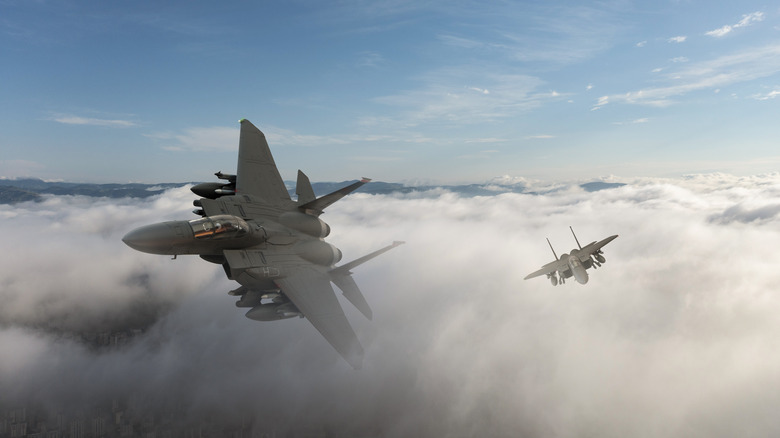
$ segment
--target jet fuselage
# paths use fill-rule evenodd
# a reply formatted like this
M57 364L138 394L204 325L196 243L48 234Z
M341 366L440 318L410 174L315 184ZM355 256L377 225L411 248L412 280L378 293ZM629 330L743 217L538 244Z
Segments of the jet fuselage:
M323 240L330 234L330 227L319 218L324 209L368 182L369 178L363 178L328 194L317 197L307 176L299 170L295 193L298 197L294 201L277 168L264 134L248 120L242 118L236 175L224 174L220 171L215 174L222 182L197 184L190 189L202 198L192 201L199 219L163 222L138 228L126 234L122 240L133 249L146 253L164 255L196 254L206 261L222 265L228 278L242 285L228 294L239 297L237 307L250 309L245 315L251 319L269 321L304 316L351 366L358 369L362 363L363 350L336 297L333 284L341 290L346 298L368 319L372 319L372 311L352 277L352 269L404 242L396 242L341 266L335 266L342 258L341 250Z
M567 259L567 263L576 281L581 284L586 284L589 278L586 269L580 260L578 256L573 255L569 255Z
M267 236L262 227L252 221L248 222L241 218L229 215L219 215L188 221L169 221L143 226L132 230L123 237L123 242L132 248L145 253L164 255L198 254L203 255L221 255L223 250L248 248L261 244L267 240Z
M317 218L297 212L285 212L279 216L278 222L259 224L253 220L247 221L237 216L227 215L206 216L202 218L188 221L170 221L144 226L131 231L122 240L129 246L141 252L163 255L175 255L196 254L207 260L221 264L225 262L224 255L226 250L234 250L259 248L268 243L280 249L287 248L288 253L313 264L328 267L340 261L342 256L341 250L321 239L330 233L330 228L326 223ZM242 282L240 276L235 279L244 285L248 282Z

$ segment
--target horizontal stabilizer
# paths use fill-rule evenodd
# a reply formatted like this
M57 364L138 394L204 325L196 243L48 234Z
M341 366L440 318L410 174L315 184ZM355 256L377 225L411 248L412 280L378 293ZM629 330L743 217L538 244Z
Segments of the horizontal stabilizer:
M304 212L318 216L322 214L325 208L329 206L363 185L371 181L371 179L363 178L361 180L331 193L303 204L299 203L298 207ZM299 182L300 180L300 174L299 176Z
M372 311L365 298L352 277L348 274L341 275L331 275L332 282L342 290L343 294L367 319L371 320L373 316Z
M297 202L299 206L304 205L317 199L310 182L309 178L300 170L298 170L297 182L296 186Z
M349 275L351 270L367 261L372 259L392 249L405 243L406 242L400 241L395 241L390 245L385 247L359 258L344 265L337 267L330 271L332 276L335 275Z

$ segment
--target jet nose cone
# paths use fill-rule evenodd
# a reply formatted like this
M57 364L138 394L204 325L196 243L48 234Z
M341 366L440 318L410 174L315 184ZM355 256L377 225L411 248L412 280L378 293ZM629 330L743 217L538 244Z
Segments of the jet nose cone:
M133 230L126 234L121 240L130 247L137 250L147 252L144 250L154 245L154 243L158 241L160 237L163 237L161 232L168 229L162 224L156 224L141 227Z
M149 225L134 229L125 235L122 240L125 244L134 249L143 252L155 254L171 254L172 248L176 244L181 243L182 237L180 232L177 232L177 223L161 223Z

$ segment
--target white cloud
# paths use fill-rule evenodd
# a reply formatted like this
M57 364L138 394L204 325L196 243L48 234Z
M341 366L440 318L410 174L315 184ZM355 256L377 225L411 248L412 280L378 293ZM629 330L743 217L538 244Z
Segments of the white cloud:
M165 149L183 151L203 151L212 150L235 151L237 147L239 138L239 130L234 127L195 127L185 129L180 133L168 132L155 133L147 135L148 137L162 141Z
M94 126L113 127L124 128L136 126L138 124L130 120L112 119L104 119L92 118L70 115L59 115L52 118L52 120L63 124Z
M706 32L705 35L716 37L721 37L726 35L732 31L732 26L728 25L724 25L723 27L710 31Z
M602 96L598 98L597 103L590 109L592 110L596 110L608 104L609 102L609 96Z
M299 146L308 146L315 147L324 145L341 144L351 143L353 140L350 138L335 136L324 136L301 134L291 130L270 126L262 128L267 138L269 143L282 146L288 145Z
M625 25L612 9L588 6L577 6L565 8L540 4L537 14L529 14L529 5L515 6L505 15L509 21L506 26L498 30L503 38L501 43L509 57L522 62L550 62L561 64L576 62L590 58L612 46L615 36L623 30ZM517 31L520 27L537 29L532 32ZM523 26L517 23L528 23Z
M705 35L716 37L722 37L730 33L735 29L749 26L755 23L760 22L764 20L764 13L759 11L748 14L742 16L744 17L737 23L733 25L725 25L717 29L712 30L705 33Z
M437 38L445 44L461 48L469 49L480 48L484 46L484 43L471 39L467 38L459 37L452 35L438 35Z
M392 123L397 126L410 127L428 123L463 124L483 123L507 118L539 106L544 101L553 97L552 93L540 93L535 90L543 83L540 79L526 75L485 73L482 68L464 67L443 68L429 73L420 78L422 85L417 89L408 90L398 94L377 98L376 102L400 107L406 110ZM477 82L486 84L482 87L470 87L462 84Z
M637 179L618 189L587 193L573 185L542 195L503 194L487 197L463 197L444 191L381 196L354 194L329 208L324 218L334 229L328 240L341 248L347 261L399 238L408 244L356 269L355 278L375 311L371 323L341 300L367 352L362 371L352 371L304 318L262 324L245 318L224 292L234 287L219 268L194 257L170 258L136 253L118 241L124 232L140 224L189 215L191 197L184 187L148 201L52 198L43 203L0 207L2 221L15 227L4 243L18 250L0 253L2 294L0 349L15 353L0 355L0 397L7 400L20 393L43 396L50 405L132 392L153 411L159 403L178 403L194 415L207 411L210 417L253 418L257 431L306 432L334 431L343 436L577 436L586 431L595 436L727 437L740 435L775 436L780 432L776 336L780 329L780 297L774 292L780 279L774 258L780 239L780 174L746 177L712 174L673 180ZM572 224L581 242L619 234L604 250L607 260L584 287L572 282L554 289L544 278L523 281L523 276L552 259L544 237L562 254L575 245L567 226ZM93 352L50 331L37 329L35 323L89 325L113 318L126 318L144 308L155 323L129 347ZM506 177L501 182L525 180Z
M628 122L614 122L614 124L619 125L638 124L642 124L647 123L651 120L648 118L637 118L639 119L635 119Z
M361 52L358 56L357 66L362 67L377 68L387 63L383 56L377 53L373 52Z
M238 146L240 130L233 127L194 127L185 129L178 133L172 132L162 132L146 135L146 136L160 141L165 149L175 151L236 151ZM270 126L265 126L261 128L269 143L280 146L290 145L301 146L319 146L327 144L346 144L352 142L351 138L330 137L300 134L294 131ZM361 139L367 141L371 139Z
M742 16L744 17L733 27L739 28L748 26L754 24L752 23L760 22L764 20L764 13L759 11L748 14Z
M688 36L674 36L676 37L672 37L667 40L670 43L682 43L686 41L687 37Z
M672 105L672 97L683 95L694 91L706 89L718 89L733 84L745 82L774 75L780 71L780 45L767 45L720 57L706 61L687 63L682 67L666 73L665 80L668 85L634 91L622 94L617 94L608 96L610 102L620 102L660 106Z
M491 137L489 138L478 138L466 139L462 142L469 144L470 143L492 143L507 142L508 140L504 138L499 138Z
M774 90L764 94L758 94L753 96L754 99L759 100L768 100L776 98L780 95L780 90Z

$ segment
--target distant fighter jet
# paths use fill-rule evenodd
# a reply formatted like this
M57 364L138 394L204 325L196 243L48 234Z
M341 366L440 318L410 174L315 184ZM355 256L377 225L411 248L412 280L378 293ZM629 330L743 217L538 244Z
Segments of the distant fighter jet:
M251 319L266 321L305 316L350 365L358 369L362 362L363 350L336 297L331 282L335 283L351 303L370 320L373 313L351 275L353 268L403 243L397 242L341 266L335 266L342 258L341 251L323 240L330 232L330 227L318 218L324 209L370 180L364 179L317 199L307 176L299 170L296 189L297 201L292 200L279 173L263 133L245 118L241 123L237 175L214 174L225 183L205 183L194 186L191 190L203 198L193 201L200 219L159 223L138 228L128 233L122 240L132 248L146 253L166 255L196 254L206 261L222 265L228 278L242 285L228 294L240 297L237 307L251 308L245 315Z
M557 256L549 240L547 241L556 259L556 260L545 265L541 269L526 276L525 280L543 275L550 279L553 286L565 283L565 279L573 276L578 283L585 284L588 282L588 275L586 270L592 267L595 268L606 262L601 248L619 236L614 235L597 242L593 242L587 245L583 248L580 244L572 228L570 228L578 245L579 249L572 249L569 254L563 253L560 258Z

